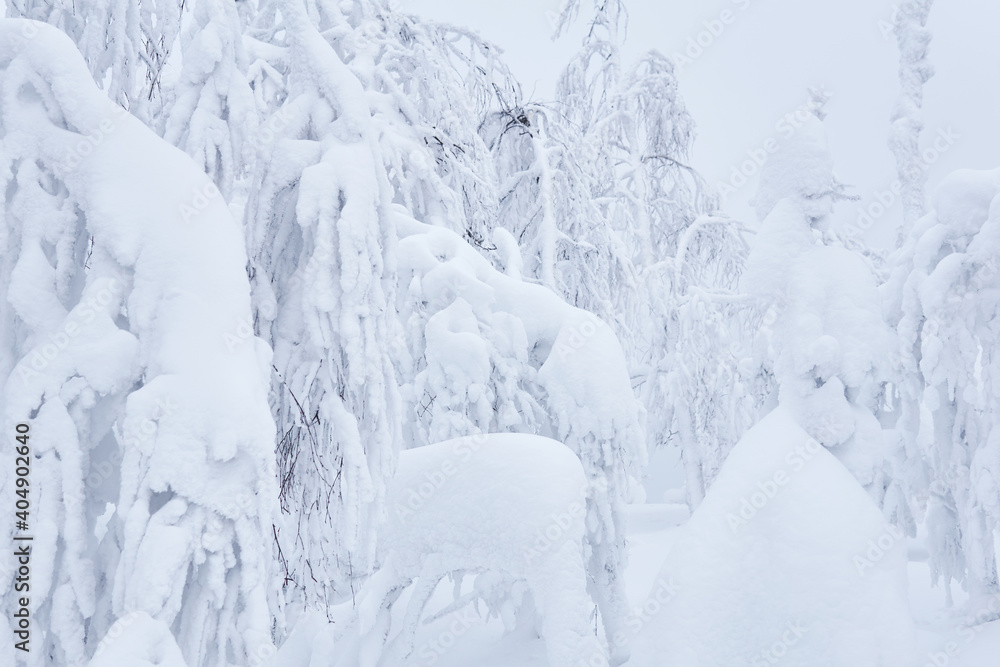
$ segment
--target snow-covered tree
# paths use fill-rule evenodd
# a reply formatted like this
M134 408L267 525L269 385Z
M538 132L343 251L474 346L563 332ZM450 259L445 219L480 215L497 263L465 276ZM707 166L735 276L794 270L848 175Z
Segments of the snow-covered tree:
M180 36L182 68L172 91L172 102L165 116L163 135L166 140L188 153L214 181L227 201L232 199L235 180L242 178L253 164L255 143L258 138L258 110L246 75L248 64L243 42L243 27L236 3L225 0L196 0L191 11L190 19Z
M653 446L677 445L684 466L686 500L692 509L699 505L729 452L742 434L754 423L770 390L770 371L754 353L754 334L760 327L763 314L737 289L749 248L746 231L738 221L718 215L697 217L680 238L675 256L651 273L650 284L658 282L670 288L652 296L658 299L655 312L665 313L654 324L652 350L661 350L645 365L640 392L651 415L648 421L649 441Z
M890 119L889 145L895 157L900 181L904 223L900 237L901 242L909 230L924 213L924 184L926 180L926 166L921 157L919 140L923 125L921 110L923 102L923 87L933 74L933 68L928 61L927 56L931 35L925 26L934 0L904 0L896 10L894 30L900 53L900 63L899 74L901 90Z
M620 639L627 610L621 574L625 564L625 503L636 497L646 457L640 405L632 395L626 360L612 329L590 313L571 306L547 289L499 272L455 234L401 217L399 225L400 312L407 317L406 328L414 358L425 360L408 391L416 405L417 433L434 439L499 431L545 434L563 442L580 457L588 480L587 507L587 565L593 596L599 606L614 664L627 657L627 646Z
M149 633L133 636L139 653L170 653L163 637L168 627L188 664L215 666L266 658L274 649L270 632L275 606L270 538L277 494L273 448L274 425L266 403L268 348L252 335L229 347L226 338L251 316L241 232L210 181L194 163L117 106L97 88L73 42L52 27L23 20L0 21L0 174L6 194L0 211L2 364L4 429L12 433L17 422L30 425L30 512L26 527L16 528L6 515L0 531L33 535L31 595L35 623L28 665L84 665L117 619L147 617ZM2 478L2 496L14 503L13 469ZM11 581L14 561L9 550L0 563L0 576ZM12 458L9 438L0 447Z
M144 0L140 2L125 0L58 0L51 2L44 0L6 0L7 16L26 18L46 22L60 29L75 42L89 68L92 77L111 99L148 124L153 123L165 106L161 86L163 74L180 31L183 3L176 0Z
M912 228L903 247L894 257L892 277L883 288L899 341L898 430L901 440L902 478L917 512L925 512L933 575L941 578L950 602L950 580L963 581L975 603L999 591L994 536L1000 522L1000 470L997 465L1000 431L996 417L1000 399L1000 372L995 352L998 336L1000 280L996 250L1000 237L1000 172L960 170L945 178L933 197L933 209Z
M688 499L694 508L730 448L755 419L761 388L741 378L740 361L749 353L741 332L750 313L736 294L736 283L745 262L747 247L742 224L711 213L718 203L688 162L695 128L679 94L672 63L654 50L645 54L630 69L623 66L620 52L628 15L621 1L596 2L583 46L560 76L557 108L574 160L585 167L579 181L587 196L563 197L573 203L553 207L570 241L601 233L590 252L572 260L567 275L593 264L598 270L580 276L572 287L557 285L570 301L613 322L628 354L633 381L650 417L647 428L649 446L675 443L680 447L688 478ZM567 2L559 16L558 29L563 31L581 8L581 2Z
M391 207L395 205L423 221L453 229L487 253L489 231L495 223L496 199L492 161L477 131L496 91L512 85L492 46L468 32L399 15L380 2L361 1L345 3L264 3L249 34L249 75L264 120L246 214L258 326L275 347L276 409L285 508L298 524L278 532L292 581L306 590L306 603L329 603L351 593L353 584L371 572L382 495L401 442L411 446L453 431L422 431L415 426L416 403L400 404L397 381L409 387L421 371L422 355L410 358L394 306L396 241Z
M288 579L310 605L325 605L351 595L354 582L372 572L376 529L381 520L381 503L400 443L400 401L388 343L398 336L392 307L393 267L387 260L396 245L388 211L390 193L364 86L321 32L350 32L350 25L338 6L325 6L317 26L302 0L281 0L261 13L267 20L281 14L272 34L270 71L280 74L272 83L284 86L277 97L284 120L255 173L245 214L256 312L254 325L273 346L276 387L272 398L279 435L278 447L282 508L290 517L276 532Z
M890 331L885 323L875 277L861 255L840 247L823 245L823 232L829 228L834 203L843 197L843 186L836 181L820 116L810 117L769 159L762 170L755 202L761 226L748 261L743 287L758 300L762 312L773 311L773 324L763 332L767 341L780 404L787 406L805 431L832 451L879 502L882 494L876 483L884 458L883 432L875 413L879 411L885 382L889 379Z
M624 245L594 201L593 172L580 151L580 137L568 128L561 114L546 105L523 104L498 112L491 118L488 128L489 145L494 154L500 180L499 223L518 243L523 260L521 272L562 295L572 303L611 321L619 320L617 330L629 334L628 319L618 305L637 289L638 280Z
M394 202L403 205L412 215L427 223L450 227L485 252L490 249L490 236L497 223L497 184L492 157L480 133L481 126L500 103L500 98L517 95L517 85L499 58L499 50L470 31L420 20L400 13L381 3L362 4L369 17L359 28L366 41L357 47L359 57L351 66L371 93L370 101L391 186L395 194Z

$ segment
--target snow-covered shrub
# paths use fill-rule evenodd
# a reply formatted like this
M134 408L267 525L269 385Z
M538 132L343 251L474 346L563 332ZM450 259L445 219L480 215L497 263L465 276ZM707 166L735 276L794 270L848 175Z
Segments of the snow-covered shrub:
M641 409L632 392L623 351L610 327L589 313L566 304L548 289L501 273L455 233L408 219L400 210L396 224L399 235L399 311L404 318L414 366L410 372L414 380L404 388L414 444L425 444L443 438L505 430L545 435L560 440L579 456L591 486L587 501L588 571L594 596L600 606L608 639L613 645L626 611L621 576L624 560L624 504L636 493L645 461Z
M477 583L499 577L515 588L520 581L531 597L551 665L608 665L605 653L593 630L584 563L585 520L588 484L579 460L561 443L532 435L506 434L466 437L404 451L388 497L389 517L380 547L383 568L367 582L359 598L359 620L345 635L334 626L337 666L376 664L370 658L390 638L379 665L408 664L407 658L425 660L427 656L414 654L414 633L425 618L426 605L444 577L453 577L458 590L465 575L477 576ZM400 629L392 628L393 605L405 588L413 584ZM453 612L474 601L468 595L449 607Z
M185 658L195 666L219 666L274 651L271 639L273 570L270 537L276 496L272 422L266 396L269 349L252 335L231 346L226 337L251 316L241 232L212 183L187 156L167 144L103 95L93 82L82 58L66 35L44 24L20 20L0 21L0 183L7 194L0 210L0 325L6 333L0 375L4 378L2 424L9 434L20 421L32 424L32 515L28 523L36 553L31 580L35 630L28 665L83 665L115 620L135 611L150 616L160 629L170 627ZM13 506L12 469L2 478L2 495ZM0 561L0 576L10 581L13 563L9 550ZM15 528L5 514L0 532L9 537ZM12 459L7 438L0 447Z

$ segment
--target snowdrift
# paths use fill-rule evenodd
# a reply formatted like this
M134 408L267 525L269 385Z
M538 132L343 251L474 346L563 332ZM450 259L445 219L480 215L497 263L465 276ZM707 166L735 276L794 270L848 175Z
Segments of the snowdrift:
M635 615L632 667L725 667L780 664L784 667L909 667L915 663L909 653L913 631L907 605L904 539L896 529L887 525L866 493L839 462L795 423L787 409L779 407L750 430L733 450L712 487L671 550L640 615Z

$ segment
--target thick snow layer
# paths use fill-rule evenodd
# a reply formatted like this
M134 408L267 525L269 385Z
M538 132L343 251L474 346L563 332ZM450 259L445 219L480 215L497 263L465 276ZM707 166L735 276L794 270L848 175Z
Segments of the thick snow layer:
M947 226L951 235L958 237L970 237L975 235L987 219L991 203L1000 191L1000 169L985 171L962 169L949 174L935 190L932 199L934 211L937 221Z
M401 455L399 467L388 496L389 519L383 536L387 570L402 578L420 577L422 581L460 570L486 570L526 581L538 611L551 665L603 665L605 656L588 622L593 605L587 595L583 545L587 490L587 481L578 458L561 443L536 436L516 434L498 434L485 436L473 436L410 450Z
M790 667L892 666L911 667L912 628L907 603L903 536L887 525L863 489L834 457L799 428L787 410L779 407L751 429L733 450L705 498L681 532L662 567L658 586L650 591L630 664L634 667L722 667L779 664Z
M422 664L432 649L425 645L414 647L414 635L424 623L424 609L441 579L454 573L469 572L492 577L496 583L522 581L530 591L550 665L606 666L607 660L590 622L593 604L587 594L583 541L588 484L579 460L564 444L538 436L518 434L494 434L460 438L403 452L387 497L388 520L380 544L381 569L366 583L358 598L358 620L346 634L337 634L336 626L322 633L308 617L277 656L282 665L315 665L315 652L302 649L304 644L318 645L316 637L331 637L338 660L318 664L367 665ZM394 628L387 611L405 586L414 581L400 629ZM386 656L378 662L380 642L392 636ZM464 613L467 626L479 617L469 608ZM351 640L362 636L359 646Z
M750 294L763 300L767 306L775 305L783 314L774 326L776 343L788 355L786 371L796 374L809 374L814 368L818 380L840 377L846 386L860 387L876 364L885 362L889 352L889 331L883 320L881 299L871 270L860 255L842 248L817 244L801 208L793 199L785 199L778 204L763 223L760 236L750 255L743 286Z
M98 646L87 667L181 667L188 667L185 662L168 626L161 621L154 619L144 612L132 612L114 623Z
M886 363L890 348L889 331L882 318L882 307L874 276L860 255L842 248L827 246L816 246L798 257L789 271L787 298L789 327L781 332L786 335L781 342L791 356L792 372L803 374L812 370L822 381L838 376L846 386L859 387L863 385L875 366Z
M492 434L460 438L403 452L388 498L383 546L398 570L418 572L429 553L436 553L445 572L477 565L506 570L517 576L526 576L547 550L549 542L581 541L583 536L583 507L588 485L578 458L562 444L547 438L523 434ZM559 534L555 539L546 536L547 532Z

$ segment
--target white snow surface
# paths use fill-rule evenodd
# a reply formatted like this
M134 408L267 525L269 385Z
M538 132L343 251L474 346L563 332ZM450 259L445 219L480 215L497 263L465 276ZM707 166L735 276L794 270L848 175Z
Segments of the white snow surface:
M629 665L633 667L725 667L774 664L807 667L844 666L912 667L916 658L910 654L913 634L907 602L904 540L883 521L879 511L853 477L827 450L810 438L781 406L752 428L732 451L705 499L679 534L662 567L659 580L669 588L666 592L651 591Z
M114 622L106 636L98 646L94 656L87 667L179 667L187 667L175 640L166 624L151 617L144 612L133 612Z

